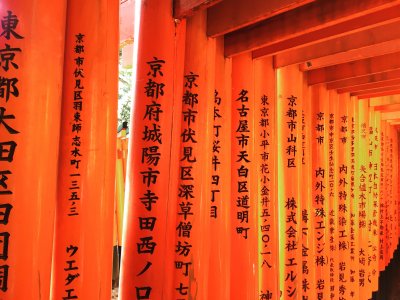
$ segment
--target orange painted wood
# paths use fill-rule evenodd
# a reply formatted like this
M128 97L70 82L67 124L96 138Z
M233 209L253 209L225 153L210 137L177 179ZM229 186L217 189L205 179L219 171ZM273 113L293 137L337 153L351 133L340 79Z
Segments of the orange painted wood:
M393 244L393 215L394 211L392 189L392 165L391 156L392 154L390 150L391 148L391 139L390 141L391 130L390 125L388 121L384 121L385 127L384 138L385 142L384 159L384 185L386 201L385 210L386 208L385 233L384 256L384 265L386 268L389 264L392 256ZM382 114L382 119L384 119L383 116L385 114Z
M381 168L380 179L380 227L379 260L379 271L383 271L386 266L387 246L386 248L387 234L387 217L388 213L387 208L388 201L386 180L387 172L385 171L386 167L387 152L386 149L386 138L387 122L381 119L380 150L381 148L380 163Z
M368 223L368 232L369 242L368 246L369 250L369 274L368 274L371 284L369 285L371 293L378 290L379 276L379 245L380 217L379 210L380 203L379 199L380 193L380 127L381 120L380 117L380 113L373 108L369 107L369 114L370 126L369 131L370 135L368 157L369 155L368 171L369 175L368 180L369 187L368 188L369 200Z
M348 163L348 167L350 171L348 198L347 202L350 216L349 221L349 234L347 239L349 251L349 269L350 273L347 287L350 295L357 299L359 298L359 272L358 239L358 208L355 198L355 191L358 187L357 182L355 179L356 169L356 156L358 152L356 148L356 140L357 136L356 132L357 124L357 112L358 107L356 99L353 97L349 98L348 104L349 128L349 135L350 147Z
M339 97L336 91L328 91L328 99L326 99L329 103L327 119L328 119L325 137L328 148L327 158L328 162L327 182L328 198L328 209L327 214L328 218L329 238L329 294L331 299L338 298L340 294L339 285L339 273L340 267L339 262L340 258L339 245L339 225L338 218L340 210L339 205L339 191L338 187L339 169L338 161L339 155L339 136L338 131L340 119L339 114Z
M329 82L340 80L347 79L355 77L368 75L381 72L393 70L400 69L400 61L398 60L399 52L396 53L388 54L366 59L359 60L352 62L340 64L333 66L312 70L308 72L308 82L310 85Z
M351 92L351 95L354 96L362 96L367 94L367 95L380 93L393 91L397 92L396 91L400 90L400 85L393 85L395 86L390 86L377 88L364 90L354 91L356 92Z
M174 0L173 3L173 9L174 13L173 14L174 18L179 19L181 19L193 15L196 11L201 10L216 4L223 0Z
M256 0L251 1L251 3L245 0L225 0L208 9L207 35L214 37L219 36L231 32L277 15L315 1L316 0L274 0L270 1Z
M232 300L252 300L258 298L258 258L258 216L257 189L256 174L257 166L254 155L254 142L255 136L253 119L256 115L255 108L253 72L253 62L250 53L232 58L232 99L231 103L232 115L232 131L231 135L232 145L231 154L232 164L231 183L232 187L231 194L231 227L230 231L231 241L231 290L230 294Z
M87 299L97 294L99 299L108 299L111 286L115 182L116 140L118 85L118 18L119 4L109 0L95 1L88 1L83 4L75 0L69 0L68 4L64 74L58 185L58 196L56 220L54 254L54 265L52 277L52 298L58 299L76 297ZM100 20L96 16L102 14L107 15ZM98 44L104 45L99 51ZM85 23L77 21L84 19Z
M391 112L400 111L400 104L390 104L388 105L381 105L375 106L373 107L375 111L387 112Z
M340 80L332 82L328 82L326 85L328 89L338 89L354 87L360 85L368 84L383 81L391 80L395 80L400 78L400 70L399 69L395 70L368 75L353 78Z
M338 288L341 293L339 294L345 298L350 296L351 285L349 280L350 278L350 271L351 265L349 244L351 224L350 223L350 202L351 160L351 140L350 127L351 123L350 108L351 101L348 94L341 94L338 101L339 111L339 125L336 129L338 132L339 145L338 146L338 167L337 165L338 177L337 181L338 187L338 201L337 205L338 213L338 224L337 228L338 232L338 241L337 245L338 249L338 262L340 267L338 271Z
M396 89L398 90L391 90L380 92L368 94L365 94L357 96L360 99L365 99L376 98L380 97L396 95L400 94L400 89Z
M328 149L329 137L328 133L329 121L329 95L325 88L321 85L311 86L310 100L311 102L312 122L311 135L312 157L312 204L314 216L314 222L313 226L315 243L314 248L315 257L314 261L316 288L317 297L324 299L328 299L330 290L329 267L330 260L329 229L329 172Z
M5 0L0 3L0 44L2 56L0 69L1 83L0 108L2 121L0 128L0 172L1 176L0 199L0 299L8 300L21 299L50 299L50 290L55 208L57 199L57 177L62 86L65 32L66 1L53 1L41 0L34 2ZM44 16L43 12L48 10L53 11L51 15Z
M185 204L188 197L190 203L190 186L187 194L185 188L180 185L180 170L179 165L182 158L181 152L182 136L182 119L184 87L184 83L186 48L186 27L187 21L183 18L175 28L175 38L173 82L173 97L174 101L173 108L173 115L171 135L171 142L169 170L169 185L168 196L172 203L168 207L168 215L166 221L166 231L170 234L172 242L166 240L165 257L165 263L173 266L166 265L165 271L173 273L177 267L182 267L178 271L186 274L186 265L179 263L183 260L176 260L176 252L177 218L178 212L182 213L181 207L189 206ZM165 298L173 298L173 294L177 291L175 282L176 278L176 274L168 275L164 277L164 284ZM183 191L179 197L179 190ZM178 192L178 200L177 197L177 190ZM188 212L191 212L189 207Z
M285 51L275 55L275 67L279 68L290 64L311 62L313 67L315 66L315 59L326 57L330 57L342 53L353 54L355 59L359 55L358 50L382 44L400 38L400 34L398 30L400 22L394 22L364 30L324 41L311 45Z
M176 57L177 53L181 54L182 43L180 37L183 24L175 24L172 14L171 3L154 0L149 1L135 1L135 20L140 21L134 35L136 48L134 54L136 81L130 131L126 185L125 211L119 292L120 299L148 299L171 298L175 287L172 282L175 262L175 247L176 217L175 213L178 173L179 141L180 127L172 139L171 134L175 128L176 119L180 120L179 115L182 97L175 94L178 89L182 92L182 84L176 83L178 78L183 78L183 70L177 67ZM172 179L169 174L176 170L176 177ZM182 54L179 59L184 59Z
M212 137L209 133L213 131L213 110L214 106L213 89L213 77L215 73L214 65L209 66L210 61L215 61L215 47L211 46L205 34L206 18L206 11L202 11L187 20L185 48L183 95L181 103L182 107L181 121L180 150L178 168L178 178L179 186L176 192L177 205L175 227L175 259L172 263L173 269L173 293L171 298L178 299L207 298L208 292L208 281L210 246L210 238L204 233L210 231L210 180L213 160L212 155Z
M279 219L279 262L280 270L279 274L280 282L280 289L282 293L281 299L297 299L301 297L302 289L302 282L301 278L302 268L302 243L301 214L302 210L301 203L302 191L300 185L302 174L302 155L301 151L302 129L301 125L302 121L303 87L303 74L298 70L297 66L289 66L277 70L277 164L278 190L277 188Z
M360 2L356 0L344 1L336 0L332 1L314 2L266 20L254 26L242 29L226 35L225 40L225 55L230 56L244 52L264 48L258 52L254 53L254 57L258 57L263 56L290 48L302 45L324 38L330 38L335 35L343 34L350 30L356 30L368 26L374 25L379 22L385 22L392 18L398 18L400 13L396 9L384 10L400 3L398 1L388 0L369 0Z
M368 157L369 127L369 118L368 101L357 100L355 101L356 109L355 118L356 122L355 135L355 185L354 202L352 202L356 221L354 227L356 233L356 246L357 251L356 255L358 263L358 278L359 294L358 299L369 299L368 290L371 285L368 281L368 252L369 254L368 241L369 236L368 229L368 191L367 187L368 183L368 166L369 162Z
M338 94L339 93L349 93L361 91L365 91L378 88L386 87L390 87L398 85L400 85L400 78L398 79L388 80L370 83L345 88L341 88L337 89Z
M209 199L208 203L210 215L210 232L209 230L210 244L209 272L208 281L208 299L230 299L230 274L231 264L230 255L231 205L235 205L230 201L231 187L231 143L232 145L231 134L231 59L224 58L223 51L223 38L216 38L215 73L215 83L212 81L213 93L215 116L212 133L213 141L211 148L213 157L219 160L221 164L212 169L210 180L211 184L209 194Z
M366 28L374 27L379 24L389 23L399 19L400 15L399 10L400 6L385 8L381 11L372 12L371 14L365 15L341 22L341 23L333 25L297 36L289 38L285 40L276 42L253 51L253 57L256 58L281 52L291 48L295 48L313 44L323 40L327 40L336 37L347 35L349 31L357 32Z
M254 124L255 122L255 158L257 165L256 179L258 192L257 202L258 206L258 261L259 275L258 299L269 297L271 299L279 299L280 295L279 286L279 267L278 234L279 230L278 223L278 211L277 192L278 184L276 174L276 153L275 146L277 142L276 127L276 72L273 67L272 56L254 61L255 87L255 106L256 110Z
M315 59L306 62L300 65L300 69L303 71L311 70L343 63L350 62L362 59L365 59L386 54L398 52L400 51L400 39L396 39L368 47L352 49L352 51L344 52ZM398 32L395 29L394 32Z
M382 112L381 117L382 120L386 121L398 119L400 116L399 112Z
M317 283L315 279L315 246L316 242L314 226L315 218L315 212L313 207L312 194L312 188L308 189L301 189L301 194L302 216L301 220L302 242L302 282L301 293L302 297L310 299L316 299L316 289ZM312 179L313 175L312 164L312 150L311 146L312 142L312 136L311 134L314 128L312 126L312 103L310 100L311 87L309 87L305 79L303 79L303 90L302 117L301 127L302 131L301 142L302 162L301 169L302 174L300 182L301 186L312 186Z

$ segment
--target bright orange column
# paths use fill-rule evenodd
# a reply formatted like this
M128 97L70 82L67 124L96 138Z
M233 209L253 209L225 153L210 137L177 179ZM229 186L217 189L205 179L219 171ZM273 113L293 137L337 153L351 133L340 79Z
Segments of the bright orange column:
M182 46L180 36L181 25L175 24L172 14L171 2L152 0L150 1L135 1L134 66L134 79L135 83L130 131L123 234L123 244L119 295L120 299L172 299L172 283L174 264L174 254L175 218L174 212L176 200L177 179L171 180L170 172L177 164L178 129L172 138L173 123L178 116L181 99L177 99L176 90L183 88L177 83L183 74L176 74L177 67L176 56Z
M212 156L214 101L214 87L212 79L215 75L214 65L207 62L215 62L215 47L205 34L206 18L205 10L195 15L187 20L185 52L183 96L181 100L182 111L181 116L180 146L178 175L179 187L176 191L178 201L175 227L176 232L173 294L173 299L191 299L195 297L202 299L208 298L208 271L210 246L208 237L211 211L210 203L211 199L210 190L212 184L210 180L212 170L218 169L220 163L219 159Z
M212 135L213 139L211 148L212 154L212 159L221 164L212 164L212 169L210 179L211 184L209 194L210 229L209 233L210 243L209 277L208 282L208 299L230 299L230 231L231 213L230 215L231 203L230 199L231 189L230 179L231 173L231 140L230 136L231 130L231 90L230 86L231 82L231 59L224 58L223 38L216 39L215 76L214 102L213 127Z
M338 177L339 173L338 166L338 155L339 137L337 129L339 125L339 97L336 91L330 89L329 94L328 126L327 131L326 141L328 145L328 195L329 203L328 205L329 209L328 213L329 235L329 290L331 299L337 299L339 296L339 291L338 287L339 285L339 252L338 241L339 243L338 218L339 211L338 208Z
M389 178L388 187L390 195L389 200L390 198L389 220L390 224L389 231L390 237L389 235L390 242L389 247L390 251L389 260L392 260L395 251L397 247L398 241L398 235L397 228L398 224L397 220L398 216L398 202L395 184L396 172L395 166L396 156L395 144L396 134L392 125L391 126L389 122L388 131L388 143L389 149L388 154Z
M51 274L51 262L56 194L61 95L66 6L66 1L17 1L5 0L0 2L0 17L1 21L0 36L1 57L0 68L0 124L0 245L0 299L49 299ZM50 10L51 14L43 13Z
M312 191L312 178L313 174L312 167L312 159L313 161L311 145L312 143L312 138L311 134L313 130L312 123L312 103L310 94L311 90L306 80L304 80L303 89L302 118L301 127L302 131L301 144L302 160L301 169L302 175L300 179L302 187L310 187L301 189L301 221L302 243L302 281L301 285L302 291L302 297L310 299L316 299L315 263L315 243L314 218L315 218L313 206Z
M278 192L277 197L278 201L279 221L279 241L280 289L282 293L282 299L296 299L300 297L301 293L302 251L302 236L300 224L301 220L301 173L302 155L301 151L302 123L303 81L303 76L296 66L282 68L277 70L277 147L277 162Z
M255 107L253 75L253 63L251 54L243 54L232 59L232 135L231 133L232 145L231 151L232 159L232 171L231 182L232 186L231 201L231 295L231 300L252 300L258 298L257 238L258 234L257 229L257 185L255 181L254 136L254 121Z
M368 102L364 100L354 100L357 102L358 108L356 116L356 171L356 178L354 210L358 215L358 221L355 225L358 229L358 237L359 247L357 250L359 258L359 279L360 299L368 299L367 291L368 251L368 233L367 226L368 204L367 190L368 170L368 145L369 139L368 106Z
M351 174L350 165L351 142L350 137L351 125L351 119L349 111L350 107L350 97L346 94L339 94L338 105L339 109L338 114L338 126L336 127L338 142L338 162L336 168L338 175L336 182L338 186L337 198L337 202L336 206L337 210L337 229L338 234L336 243L338 256L338 268L337 272L338 285L337 292L339 296L349 300L350 296L350 247L349 243L350 233L350 178Z
M393 240L394 238L394 246L393 251L395 251L398 247L399 243L398 239L400 230L399 225L399 215L400 209L399 204L400 202L398 190L398 183L397 179L399 175L398 164L398 133L395 127L392 125L392 133L393 155L392 154L393 163L392 161L393 167L393 189L395 210L394 221L394 226L395 230Z
M328 93L323 86L312 86L311 90L312 112L312 133L311 137L312 151L312 200L313 205L315 242L314 249L315 257L314 261L315 265L315 275L317 298L326 299L329 297L329 226L328 220L329 212L329 198L328 189L329 185L328 180L329 175L328 162L328 149L329 137L328 133L329 119L329 102Z
M393 171L392 180L393 189L394 215L394 222L393 226L394 230L393 237L393 253L397 250L398 245L399 227L398 228L399 220L399 200L397 180L398 176L398 166L397 162L398 158L398 134L394 126L391 124L392 136L391 134L392 148L392 156L391 154L392 162L392 167Z
M387 157L386 150L386 122L381 119L381 126L380 143L381 151L380 158L381 162L380 177L380 223L379 254L379 271L383 271L386 267L387 247L386 243L387 241L387 199L386 176L387 176L386 169L387 162L386 161Z
M255 112L254 116L255 132L255 160L257 164L256 178L258 194L257 198L258 208L258 222L257 226L258 234L258 252L259 284L258 289L259 299L280 299L279 282L278 221L277 187L276 166L276 72L273 66L272 57L254 61L255 91Z
M369 265L368 284L371 288L370 293L378 290L379 264L379 231L380 217L379 213L380 175L380 112L377 112L370 108L369 113L370 117L369 130L370 135L369 144L369 160L368 169L369 173L368 180L369 185L368 192L370 201L369 206L370 208L369 212L368 229L370 256L368 260Z
M390 185L389 178L389 171L388 173L389 165L388 159L389 155L389 145L387 136L388 132L388 125L387 121L382 121L382 142L383 140L382 149L383 154L382 161L382 172L383 172L381 189L384 191L382 195L382 199L381 200L383 204L384 214L384 220L383 224L384 230L383 258L383 269L385 269L389 263L390 247L389 231L390 223L389 221L390 217L390 195L388 186Z
M74 0L68 0L64 73L60 153L58 181L58 195L55 236L52 295L54 299L71 299L78 298L89 299L95 295L100 299L109 299L111 284L115 183L116 139L118 87L118 4L111 0L81 2Z
M350 190L349 197L350 225L349 247L350 251L350 276L349 280L350 290L350 299L359 299L359 240L358 207L358 200L356 197L356 192L358 188L358 182L356 178L356 172L358 165L358 158L357 153L359 153L357 146L358 123L357 119L358 113L358 104L357 99L352 97L349 101L350 105L349 109L350 145Z

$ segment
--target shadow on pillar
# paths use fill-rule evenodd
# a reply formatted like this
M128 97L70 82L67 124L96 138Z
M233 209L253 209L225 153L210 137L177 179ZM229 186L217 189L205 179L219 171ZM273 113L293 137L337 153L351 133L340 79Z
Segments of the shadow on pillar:
M379 288L378 292L373 293L373 297L372 300L400 300L400 252L398 247L394 254L393 258L390 263L386 270L380 273L379 282Z
M112 283L112 287L113 289L118 287L119 281L120 268L121 260L121 246L114 246L113 251L113 266Z

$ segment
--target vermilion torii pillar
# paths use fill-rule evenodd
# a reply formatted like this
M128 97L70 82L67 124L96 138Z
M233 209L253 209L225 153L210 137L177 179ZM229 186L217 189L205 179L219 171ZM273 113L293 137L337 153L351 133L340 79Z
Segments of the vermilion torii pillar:
M179 140L180 129L172 124L180 124L180 117L183 74L184 22L177 26L172 16L172 2L153 0L148 1L138 0L135 4L134 63L136 67L134 79L135 85L130 131L125 201L125 211L119 297L121 299L172 299L173 288L173 273L175 262L175 247L176 197L178 188ZM185 266L181 265L181 271L185 272ZM178 67L177 58L182 62ZM175 99L179 100L175 106ZM172 141L171 135L175 137Z
M56 186L62 75L62 70L65 24L66 1L31 0L5 0L0 3L0 158L0 298L5 300L26 299L49 299L54 217L56 197Z
M79 1L69 0L68 4L64 72L62 114L57 206L52 289L52 299L110 299L113 235L116 146L118 74L118 1L108 0Z

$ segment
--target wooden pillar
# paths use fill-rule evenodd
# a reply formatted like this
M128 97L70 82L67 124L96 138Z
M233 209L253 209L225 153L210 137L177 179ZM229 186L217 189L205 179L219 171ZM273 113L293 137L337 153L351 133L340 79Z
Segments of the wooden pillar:
M350 122L350 157L350 196L349 201L350 205L350 236L349 240L350 254L350 294L355 299L359 298L359 247L359 235L358 212L358 201L356 196L358 188L358 181L356 177L358 164L358 158L357 154L359 150L357 145L358 123L358 103L356 98L352 97L350 99L350 108L349 112Z
M17 1L5 0L0 3L0 17L1 21L0 36L1 59L0 66L0 119L0 244L0 298L5 300L18 299L50 299L51 260L53 243L53 232L56 197L58 151L60 118L62 75L66 6L66 1L26 0Z
M312 107L312 173L312 198L314 217L314 222L315 246L314 250L315 258L315 276L317 297L323 299L327 299L329 294L329 226L328 219L329 209L328 178L329 174L328 163L328 147L329 139L328 135L329 117L329 100L327 91L322 85L317 86L313 86L311 91Z
M182 113L179 117L181 122L179 159L178 170L178 178L179 187L175 194L178 201L176 212L175 228L176 232L175 251L173 298L178 299L207 298L208 292L208 275L210 244L210 240L207 234L210 229L210 204L211 170L216 168L220 162L212 157L214 102L214 83L213 79L215 75L214 63L215 59L215 47L205 34L206 22L206 11L200 11L187 21L183 83L183 96L181 100Z
M171 179L170 173L174 171L178 162L179 139L174 137L180 128L174 130L173 126L179 118L180 102L179 95L176 91L181 88L183 70L177 66L177 61L183 59L181 53L177 60L177 49L183 48L181 33L185 23L175 24L172 14L172 2L153 0L147 1L141 0L135 2L134 65L134 93L130 131L125 199L123 241L119 295L120 299L172 299L172 284L174 264L174 233L176 229L174 210L176 202L177 178Z
M339 211L338 202L338 176L339 172L338 165L338 155L339 153L338 148L339 144L338 131L337 129L339 125L339 97L336 91L330 89L329 94L329 107L327 135L326 135L328 147L328 203L329 210L327 211L329 232L329 288L330 298L333 299L340 297L339 286L339 251L338 243L339 245L338 216Z
M57 207L54 255L52 297L56 299L74 299L74 297L89 299L95 295L100 299L109 299L111 286L113 234L115 183L116 140L118 85L118 3L112 0L90 1L81 2L76 0L68 0L64 72L62 114Z
M221 164L212 165L211 180L211 185L209 194L210 198L209 204L210 208L210 229L209 233L210 241L210 255L209 268L208 291L208 299L230 299L230 243L231 201L230 197L231 191L231 146L232 142L230 137L231 129L231 59L225 58L224 55L223 38L217 38L216 43L215 72L214 107L214 122L212 135L213 139L212 148L212 158Z
M316 242L314 226L315 215L315 211L313 207L312 188L312 179L313 175L312 164L313 159L312 152L312 133L314 129L312 125L313 114L312 113L312 107L311 90L306 80L304 80L303 87L303 96L301 126L302 131L301 144L302 161L301 168L302 172L301 183L303 187L311 187L309 188L301 188L301 221L302 243L302 283L301 287L302 291L302 297L310 299L316 299L315 263L315 246Z
M379 212L380 178L380 122L381 124L380 112L376 111L370 107L369 110L370 129L369 152L368 151L369 159L368 169L369 171L369 179L368 177L369 187L368 191L369 197L369 208L370 206L369 214L368 229L369 243L368 248L370 249L369 270L369 280L371 288L370 293L378 291L379 267L379 244L380 216Z
M338 287L337 289L338 295L346 299L350 297L350 267L351 263L350 258L350 205L350 190L351 172L350 168L351 164L351 144L350 135L351 131L350 102L350 98L348 94L339 94L338 105L339 109L338 114L338 126L336 127L338 139L338 162L336 168L338 175L336 182L338 186L337 198L337 202L336 206L337 210L337 229L338 234L337 238L338 270Z
M258 234L258 260L259 276L258 299L279 299L280 295L279 288L279 272L278 231L278 214L276 164L276 87L276 73L272 63L272 56L254 61L255 83L255 111L254 115L255 133L255 159L257 163L256 173L258 213L258 222L257 226Z
M303 87L303 76L296 66L290 66L277 70L277 152L278 200L279 222L279 238L280 290L282 294L282 299L295 299L301 296L302 248L302 241L300 225L301 219L301 179L300 181L302 159L301 146L302 131L301 126Z
M256 196L258 192L255 180L254 141L255 136L253 122L255 105L254 104L253 62L250 54L243 54L232 59L232 133L231 137L232 141L232 174L231 178L232 190L231 199L232 203L231 242L231 299L244 300L257 299L258 282L257 253L257 209Z

